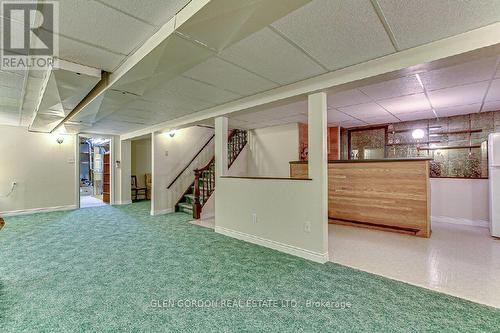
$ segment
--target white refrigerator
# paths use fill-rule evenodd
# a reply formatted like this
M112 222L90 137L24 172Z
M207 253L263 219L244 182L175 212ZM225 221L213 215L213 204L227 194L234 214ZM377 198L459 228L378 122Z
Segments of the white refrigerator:
M489 213L490 232L493 237L500 237L500 133L494 133L489 135L488 141L489 181Z

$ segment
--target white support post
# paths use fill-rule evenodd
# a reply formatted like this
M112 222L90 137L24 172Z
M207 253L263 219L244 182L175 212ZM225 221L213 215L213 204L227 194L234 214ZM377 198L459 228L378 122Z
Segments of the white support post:
M328 175L327 152L327 95L324 91L308 95L308 176L312 179L315 190L315 202L317 202L317 208L320 213L321 219L321 225L323 237L323 253L328 253Z
M155 161L158 157L156 153L157 148L157 144L156 140L158 139L158 135L154 132L150 133L151 141L151 172L152 184L150 204L150 215L154 216L157 212L157 210L160 205L155 201L160 198L159 193L160 188L157 175L157 171L158 163Z
M215 160L216 178L216 182L219 177L227 174L228 168L228 117L219 117L215 119Z

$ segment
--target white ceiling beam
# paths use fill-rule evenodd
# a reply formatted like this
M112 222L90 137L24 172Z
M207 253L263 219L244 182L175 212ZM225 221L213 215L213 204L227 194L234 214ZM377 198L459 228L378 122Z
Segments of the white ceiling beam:
M500 44L500 23L497 23L444 39L392 54L325 74L244 98L168 121L140 130L121 135L122 140L128 139L157 131L161 131L166 129L183 127L210 118L216 117L293 97L327 89L344 84L400 70L484 48L495 45Z
M28 127L29 130L31 130L34 122L40 110L40 107L44 97L47 92L47 87L50 80L54 72L58 70L62 70L80 74L97 78L101 79L101 70L94 68L60 59L55 59L53 65L48 68L43 79L36 105L35 110L33 110L32 119ZM23 104L24 102L25 95L23 98Z
M89 76L101 78L101 70L96 68L91 67L75 63L60 59L55 59L53 69L56 70L64 70L72 72L77 73L83 74Z

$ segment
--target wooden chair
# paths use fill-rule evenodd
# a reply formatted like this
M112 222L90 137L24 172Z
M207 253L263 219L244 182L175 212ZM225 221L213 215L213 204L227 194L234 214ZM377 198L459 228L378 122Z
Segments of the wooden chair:
M152 177L150 173L146 173L145 176L146 192L146 196L147 200L151 200L152 181Z
M132 175L131 178L131 198L132 202L135 202L141 200L145 200L147 196L147 189L145 188L139 188L137 185L137 177L134 175ZM141 199L138 197L140 196L144 197Z

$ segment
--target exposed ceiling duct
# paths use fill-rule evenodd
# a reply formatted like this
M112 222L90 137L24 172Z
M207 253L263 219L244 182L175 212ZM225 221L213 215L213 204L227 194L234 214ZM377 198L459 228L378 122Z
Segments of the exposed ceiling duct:
M29 131L44 132L49 132L72 112L101 79L101 71L93 68L58 60L54 64L50 69L46 70L41 81L32 76L28 77L28 85L29 89L35 89L41 82L39 93L34 112L31 116L31 120L28 127Z

